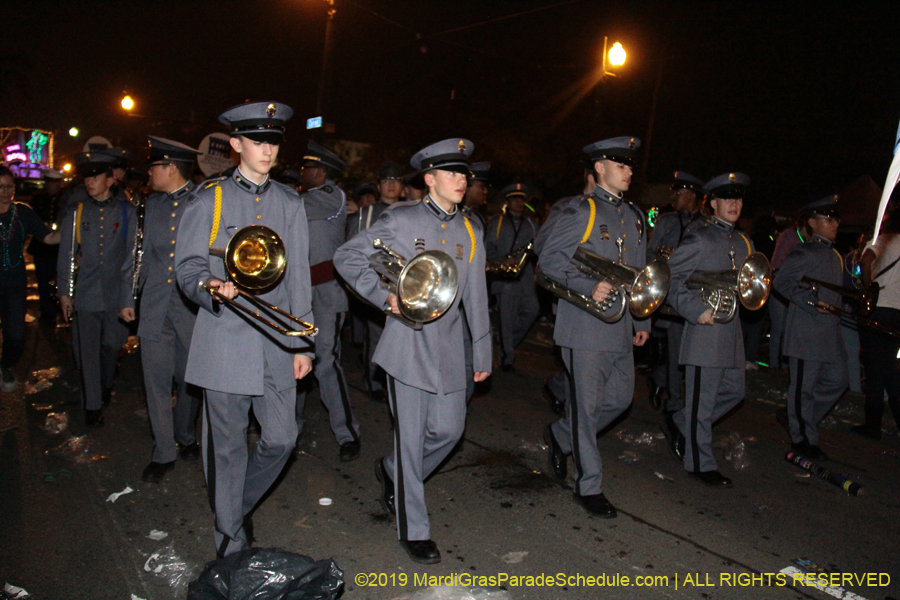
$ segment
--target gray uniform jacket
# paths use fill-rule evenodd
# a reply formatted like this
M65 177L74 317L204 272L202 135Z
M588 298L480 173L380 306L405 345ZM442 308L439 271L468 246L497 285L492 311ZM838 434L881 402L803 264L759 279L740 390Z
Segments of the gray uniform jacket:
M578 196L566 201L541 248L540 259L541 268L547 277L589 298L598 281L589 277L574 266L570 260L580 245L600 256L613 261L618 261L617 238L623 238L623 263L642 270L646 263L646 234L642 214L631 203L613 195L598 186L590 196ZM634 331L650 331L650 319L633 319L629 311L617 322L608 324L566 301L559 302L554 338L557 345L575 349L609 352L632 352Z
M103 203L90 198L81 202L82 209L79 227L81 242L76 251L81 254L76 280L74 310L79 311L119 311L122 306L122 297L131 294L130 284L125 285L121 277L122 264L132 252L136 222L135 210L123 193L119 192ZM57 263L57 286L59 296L67 295L70 275L69 255L72 241L72 225L78 211L79 202L72 203L62 220L60 250Z
M185 186L172 193L153 193L146 199L143 232L143 255L139 277L139 291L141 299L141 310L137 333L142 338L157 342L170 306L176 306L177 313L170 315L174 323L190 332L193 328L197 307L178 289L175 273L175 243L182 218L189 198L196 187L189 181ZM123 293L123 308L134 308L135 303L131 293L133 276L134 252L129 252L122 267ZM173 294L182 299L180 304L172 304Z
M348 311L348 301L346 293L336 277L332 262L336 250L345 240L346 214L346 197L344 191L331 180L320 186L312 189L301 195L305 205L309 234L309 262L313 284L312 293L312 300L316 310L336 313Z
M697 320L709 307L701 300L699 290L689 290L684 283L696 271L720 271L733 269L729 251L734 251L734 265L739 268L748 255L753 251L752 243L748 236L736 230L729 224L714 217L710 217L694 230L689 231L668 262L671 274L671 283L667 300L686 321L680 353L680 363L704 367L743 368L745 360L740 320L737 316L728 324L698 325Z
M391 206L388 204L379 200L378 202L362 208L354 215L348 215L346 221L346 239L350 239L361 231L368 229L378 220L381 214Z
M783 355L806 360L826 362L842 362L846 360L841 331L841 318L836 315L820 313L813 305L820 300L839 308L843 298L835 291L819 287L818 296L812 292L807 284L802 284L801 279L805 276L839 285L843 284L842 270L843 266L841 257L831 242L818 236L813 236L812 240L797 246L791 251L776 275L774 282L775 289L789 300L789 306L782 349Z
M301 337L287 337L243 317L234 310L217 302L198 285L212 278L225 280L224 260L209 255L217 188L221 189L221 214L212 248L223 249L237 231L248 225L262 225L273 229L282 239L286 248L287 265L283 277L275 287L258 297L307 322L312 322L307 221L303 202L292 188L268 179L260 187L245 179L238 168L231 176L204 183L191 196L178 232L175 255L175 270L178 283L188 298L201 307L195 323L185 380L207 389L239 395L261 396L264 392L264 366L268 366L277 390L285 390L296 386L292 368L292 354L297 351L312 357L312 341Z
M554 203L545 221L540 227L538 232L534 240L533 252L538 256L541 254L544 244L552 232L553 226L563 212L562 209L574 198L579 196L577 196L563 198Z
M688 230L688 226L698 219L702 219L698 212L690 213L683 211L666 213L659 216L656 226L647 246L647 261L649 262L657 258L659 248L663 247L670 248L676 248L682 241Z
M388 318L373 360L390 375L405 384L431 393L460 391L466 388L463 323L459 308L460 301L464 304L473 342L474 372L491 372L492 346L489 322L484 249L476 228L458 211L447 215L428 196L423 201L398 203L386 210L375 224L340 247L335 255L335 264L343 279L362 296L377 307L385 307L389 292L380 284L380 277L369 265L369 256L375 253L372 240L380 237L385 244L408 259L427 249L442 250L455 260L459 274L459 288L454 302L442 317L423 325L419 332L392 318Z
M486 259L492 261L502 261L512 252L525 246L536 237L538 228L535 222L526 216L514 217L509 214L502 214L491 219L484 233L486 255ZM490 293L495 294L509 293L526 288L534 289L534 272L530 260L515 279L496 278L491 283Z

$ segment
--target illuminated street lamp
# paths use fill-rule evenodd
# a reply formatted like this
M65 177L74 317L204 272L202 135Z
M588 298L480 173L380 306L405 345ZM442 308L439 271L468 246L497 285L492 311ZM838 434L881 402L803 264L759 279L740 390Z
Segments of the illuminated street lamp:
M604 44L602 60L602 68L603 76L615 77L616 74L608 71L608 67L620 67L625 63L626 57L626 53L620 42L615 42L612 47L608 49L608 38L604 35Z
M63 165L62 170L67 173L71 171L72 167L73 166L69 163L65 163L67 164Z
M71 127L68 132L71 137L76 137L79 135L79 131L77 127Z
M121 101L121 105L124 110L129 111L133 109L135 104L133 100L129 95L125 95Z

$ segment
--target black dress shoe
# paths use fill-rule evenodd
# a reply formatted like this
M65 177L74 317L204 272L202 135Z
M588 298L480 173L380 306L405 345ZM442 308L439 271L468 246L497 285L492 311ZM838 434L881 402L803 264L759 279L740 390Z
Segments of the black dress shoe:
M357 459L360 454L360 442L358 441L351 441L341 444L339 453L341 462L350 462Z
M373 402L385 404L387 403L387 399L384 390L373 390L371 393L371 399Z
M828 461L828 456L819 446L807 444L802 442L800 443L792 443L791 448L793 451L812 461Z
M550 470L556 479L565 480L567 475L567 458L553 435L551 425L546 425L544 432L544 440L548 447L548 461Z
M861 424L850 428L852 432L867 438L875 440L881 440L881 433L880 428L876 427L871 427L865 424Z
M256 540L254 536L254 528L252 519L251 515L246 515L243 520L243 527L247 542L251 546Z
M98 428L104 426L104 419L101 410L85 410L85 425L88 427Z
M549 385L545 383L542 389L542 392L549 401L551 410L556 414L563 416L565 413L565 400L559 398L550 390Z
M677 427L671 413L667 413L662 429L665 436L669 450L673 457L682 462L684 458L686 440L684 436Z
M383 459L378 459L375 463L375 475L381 487L381 492L380 501L385 512L392 516L396 516L394 489L394 484L383 464Z
M692 476L698 479L705 484L713 487L724 488L732 488L732 480L724 476L719 471L715 470L714 471L696 472L691 473Z
M142 474L142 481L149 483L157 483L162 480L166 473L174 468L175 464L173 460L173 462L164 463L152 462L145 468Z
M583 496L576 495L577 499L587 511L593 515L601 518L610 519L617 517L617 511L614 506L610 503L603 493L600 494Z
M435 543L431 540L425 540L409 541L401 540L402 545L413 561L425 564L434 564L441 562L441 555Z
M112 389L104 389L102 392L102 407L106 407L110 404L111 400L112 393Z
M505 365L501 365L501 371L506 372L514 372L515 368L513 364L509 364Z
M194 443L181 447L179 453L179 457L183 460L190 461L197 460L200 456L200 448L198 443L194 442Z

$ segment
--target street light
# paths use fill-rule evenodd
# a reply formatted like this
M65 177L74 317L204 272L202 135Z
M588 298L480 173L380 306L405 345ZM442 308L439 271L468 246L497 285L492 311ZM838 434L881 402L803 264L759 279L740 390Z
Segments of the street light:
M121 100L121 104L122 108L128 111L132 110L134 107L134 101L129 95L125 95Z
M71 171L72 167L73 166L69 163L67 163L62 167L63 171L67 173Z
M79 131L77 127L71 127L68 132L71 137L76 137L79 135Z
M616 73L608 72L608 67L620 67L625 63L626 57L626 53L620 42L615 42L612 47L608 50L608 38L604 35L604 44L602 60L602 70L603 76L615 77Z

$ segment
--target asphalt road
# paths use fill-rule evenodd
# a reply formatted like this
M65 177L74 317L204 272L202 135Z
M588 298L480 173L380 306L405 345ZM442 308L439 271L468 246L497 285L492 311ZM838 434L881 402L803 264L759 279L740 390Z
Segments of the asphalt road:
M827 419L821 447L834 458L824 466L857 477L867 494L855 498L825 481L814 478L784 460L789 438L773 417L788 385L786 375L765 370L748 374L748 399L715 428L719 468L735 481L733 490L710 489L691 479L668 453L659 433L660 414L651 409L644 377L639 377L633 407L599 439L605 474L604 491L620 512L615 521L592 518L573 500L571 479L562 484L548 476L541 429L555 418L541 392L542 382L556 370L548 325L536 326L517 354L517 372L493 374L488 391L471 402L464 442L425 486L434 537L444 556L440 565L413 564L396 541L396 527L381 510L372 462L392 448L391 422L386 405L374 403L362 392L356 350L345 351L344 363L362 433L362 456L355 462L342 464L324 412L314 393L307 405L308 424L301 450L254 516L256 546L282 548L318 559L333 557L344 571L344 598L391 599L434 584L438 576L463 575L462 583L500 583L513 599L609 598L827 598L850 592L868 600L900 595L898 510L900 506L900 444L890 415L885 418L895 434L873 443L846 431L860 414L861 397L848 393ZM180 462L160 485L142 483L139 475L150 459L151 441L136 352L125 354L104 429L85 430L81 410L64 403L79 397L69 349L69 330L28 324L26 353L17 371L21 380L39 368L60 367L63 372L46 392L2 394L0 404L0 580L24 588L36 599L184 599L186 585L214 555L211 514L200 464ZM826 591L796 584L778 585L778 572L795 566L798 558L808 558L825 571L858 577L881 573L881 585L847 584ZM68 415L68 429L54 435L43 428L49 412ZM68 437L85 435L87 451L65 454L57 449ZM743 441L747 466L736 470L732 442ZM600 576L603 588L574 578ZM107 498L129 486L133 491L111 503ZM147 537L153 529L169 534L158 542ZM543 574L555 585L538 585ZM157 551L163 561L146 561ZM146 571L162 564L161 574ZM184 570L168 569L183 562Z

